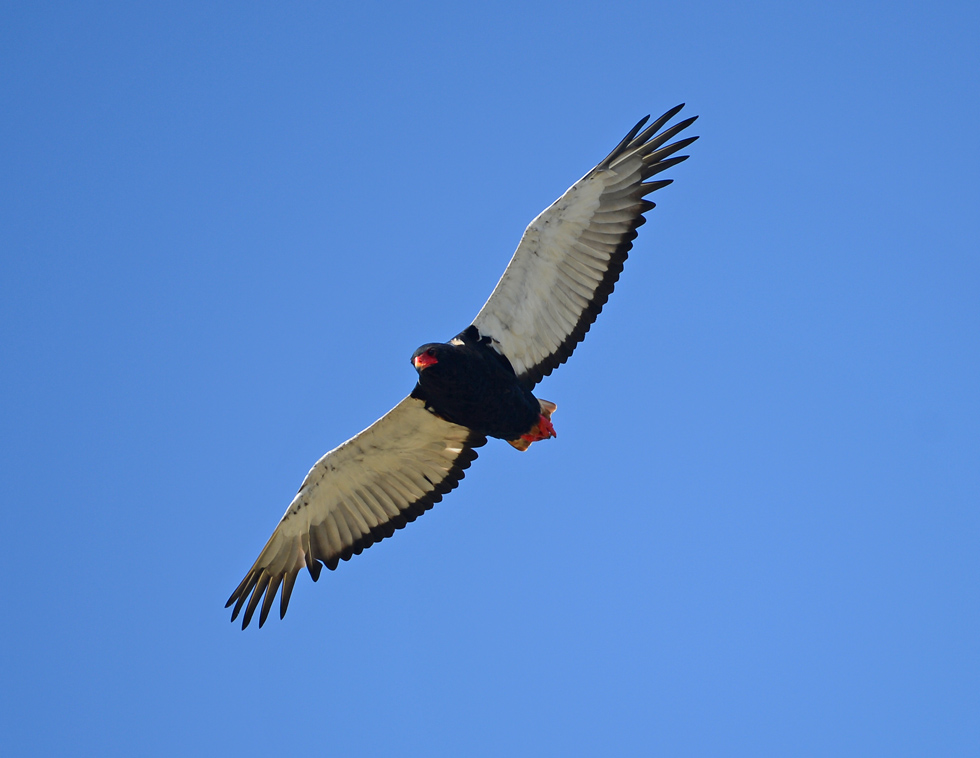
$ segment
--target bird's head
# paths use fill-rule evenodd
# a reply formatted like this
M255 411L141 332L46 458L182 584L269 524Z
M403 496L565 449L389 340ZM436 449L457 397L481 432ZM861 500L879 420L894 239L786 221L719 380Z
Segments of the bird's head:
M420 374L425 369L435 364L439 363L439 354L444 346L433 343L420 346L414 353L412 357L412 364Z

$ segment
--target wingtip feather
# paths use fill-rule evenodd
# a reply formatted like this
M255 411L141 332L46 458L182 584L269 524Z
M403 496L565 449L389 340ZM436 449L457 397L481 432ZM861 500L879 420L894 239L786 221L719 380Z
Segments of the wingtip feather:
M280 598L280 619L284 618L292 592L298 573L297 571L293 570L287 572L283 582Z

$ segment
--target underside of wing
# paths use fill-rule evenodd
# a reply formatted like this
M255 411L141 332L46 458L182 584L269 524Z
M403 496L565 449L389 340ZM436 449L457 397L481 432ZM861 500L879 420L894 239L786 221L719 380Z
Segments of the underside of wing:
M423 401L409 397L364 431L320 459L310 471L279 524L256 561L226 604L233 607L232 620L245 608L242 627L246 627L261 602L259 625L263 625L281 585L280 618L285 614L296 578L304 565L316 582L324 565L335 570L340 560L347 560L412 521L442 499L443 495L454 489L477 454L474 449L486 443L486 437L444 420L426 409Z
M617 282L638 227L645 222L644 213L655 206L644 196L669 184L671 180L645 181L688 157L673 155L696 140L697 136L666 144L696 119L690 118L661 131L683 106L677 106L644 130L647 118L638 123L611 154L529 224L513 257L486 304L472 322L481 336L507 357L519 377L530 388L567 359L594 322Z

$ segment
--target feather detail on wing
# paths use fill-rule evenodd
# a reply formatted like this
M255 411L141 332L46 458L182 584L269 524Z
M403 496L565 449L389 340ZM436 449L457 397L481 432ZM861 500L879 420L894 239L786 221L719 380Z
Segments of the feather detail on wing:
M263 625L281 585L280 617L284 616L297 575L305 565L316 582L323 565L334 570L340 560L347 560L415 519L454 489L477 454L474 449L486 443L486 437L444 420L426 409L423 401L409 396L373 425L321 458L312 468L256 562L225 605L235 604L232 620L245 608L242 627L246 627L261 602L259 625Z
M656 204L645 199L646 195L669 184L671 180L645 182L649 178L685 160L688 156L670 157L698 138L694 136L662 146L696 120L695 116L659 132L681 110L682 105L671 110L641 132L649 116L640 121L612 153L531 222L505 272L473 323L481 336L508 358L517 374L530 388L564 362L586 335L615 286L639 226L646 222L643 214Z

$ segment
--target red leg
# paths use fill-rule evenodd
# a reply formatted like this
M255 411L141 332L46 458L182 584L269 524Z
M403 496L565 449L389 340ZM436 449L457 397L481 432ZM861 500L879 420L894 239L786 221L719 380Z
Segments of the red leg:
M538 421L527 434L521 435L521 439L529 443L539 441L557 436L552 423L545 415L541 414Z

